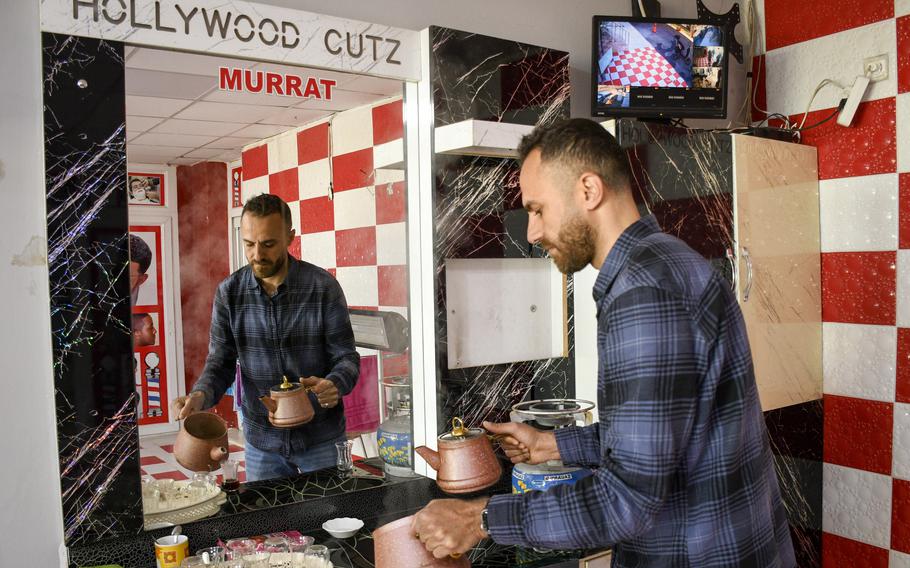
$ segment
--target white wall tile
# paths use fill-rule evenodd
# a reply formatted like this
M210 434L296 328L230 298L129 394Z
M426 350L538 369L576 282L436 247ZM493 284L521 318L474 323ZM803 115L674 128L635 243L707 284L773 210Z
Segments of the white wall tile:
M382 144L374 146L374 167L377 169L404 162L403 141L401 138Z
M890 548L891 506L892 484L891 477L883 475L825 463L823 471L823 494L822 498L823 518L823 530L830 533L887 549Z
M349 306L378 306L378 272L376 266L364 266L362 267L338 267L337 272L337 278L343 290Z
M334 231L326 231L324 232L305 234L301 235L301 259L326 269L336 267L336 250L335 235Z
M898 235L898 174L882 174L857 177L823 180L819 182L820 204L821 244L822 252L890 251L897 249Z
M892 443L893 447L893 461L892 476L906 480L910 480L910 404L895 403L893 411L894 426Z
M825 322L823 326L823 347L824 393L888 402L893 402L895 395L895 376L897 332L895 327Z
M887 80L871 84L863 100L876 100L896 95L896 28L894 18L768 51L766 56L767 72L767 93L768 111L791 115L803 112L816 86L824 79L829 78L837 81L849 89L857 75L861 75L863 71L863 58L879 54L888 54L892 69ZM817 96L811 108L820 109L836 107L843 94L839 88L829 86L824 88Z
M910 327L910 249L897 250L897 277L896 292L897 296L896 317L896 325L900 327Z
M374 184L379 185L394 182L405 181L405 171L402 169L397 169L377 168L375 173Z
M330 178L330 168L328 158L307 163L299 166L298 171L299 192L300 200L328 196L328 189Z
M295 131L289 131L274 137L268 140L268 167L270 173L275 173L289 169L297 166L297 140Z
M910 121L910 93L903 93L897 96L896 101L897 155L897 172L910 172Z
M898 17L906 15L910 15L910 0L895 0L895 16Z
M376 208L374 188L373 186L334 193L334 224L336 230L340 230L372 226L376 225Z
M259 177L243 181L241 185L241 196L244 203L249 199L257 195L269 192L269 175L264 175Z
M372 106L364 106L337 114L331 124L332 138L332 154L337 156L373 146Z
M894 550L890 550L890 559L889 568L910 568L910 555L906 554Z
M300 233L301 226L300 211L300 206L299 201L289 202L288 205L291 213L292 227L299 235Z
M381 224L376 227L377 250L377 265L403 265L407 264L407 242L406 223L400 221L399 223Z

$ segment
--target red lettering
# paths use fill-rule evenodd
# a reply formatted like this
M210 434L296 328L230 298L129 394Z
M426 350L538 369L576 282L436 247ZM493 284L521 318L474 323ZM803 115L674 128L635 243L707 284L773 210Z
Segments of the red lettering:
M302 83L301 77L294 75L288 75L286 78L286 86L285 86L287 95L291 96L292 95L298 97L303 97L300 87Z
M224 67L219 67L219 88L222 90L242 90L242 77L240 69L231 69Z
M314 97L320 99L321 97L317 82L315 78L312 77L308 78L303 97Z
M252 78L253 72L247 69L248 70L244 70L245 84L247 90L251 92L256 93L261 92L263 88L263 80L261 71L255 71L257 83L254 87L252 82Z
M335 80L325 79L320 79L319 82L323 85L324 89L324 97L327 101L332 99L332 87L337 84Z
M266 91L268 93L276 93L280 95L284 94L281 84L282 82L282 76L279 74L270 72L266 72L266 84L267 82Z

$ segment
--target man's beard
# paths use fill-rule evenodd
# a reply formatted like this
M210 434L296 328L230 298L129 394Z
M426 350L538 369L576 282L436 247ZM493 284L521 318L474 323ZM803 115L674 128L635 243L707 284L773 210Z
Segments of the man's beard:
M576 215L564 224L557 235L557 255L551 255L558 269L564 274L572 274L585 268L593 259L595 252L596 235L594 230L580 215Z
M285 257L281 257L273 263L263 264L257 263L253 263L252 267L256 277L261 279L270 278L279 272L283 267L285 263Z

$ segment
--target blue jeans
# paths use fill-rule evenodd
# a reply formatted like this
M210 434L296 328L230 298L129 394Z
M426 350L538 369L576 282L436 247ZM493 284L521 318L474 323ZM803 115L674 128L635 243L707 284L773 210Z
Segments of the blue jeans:
M346 440L346 436L342 436L337 439L321 443L311 447L305 451L293 453L287 457L280 454L261 450L249 443L245 444L245 459L246 481L255 481L272 478L292 476L335 466L336 462L336 452L335 443Z

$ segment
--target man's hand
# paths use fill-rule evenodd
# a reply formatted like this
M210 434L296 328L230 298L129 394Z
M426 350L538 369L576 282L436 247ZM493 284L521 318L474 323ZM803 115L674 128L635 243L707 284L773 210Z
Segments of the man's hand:
M333 382L328 379L316 377L300 378L301 384L310 389L317 397L319 403L322 408L332 408L337 405L340 398L339 391Z
M176 416L177 420L182 420L194 413L202 410L204 403L204 393L195 390L188 395L175 398L171 403L171 407L172 415Z
M483 427L490 432L501 436L500 443L506 455L514 463L527 463L532 465L546 462L550 460L559 460L560 456L554 434L550 432L540 431L526 424L513 422L499 423L483 422Z
M486 507L488 499L484 498L478 500L466 501L455 499L433 500L414 516L411 528L426 548L436 558L440 559L452 555L459 555L468 551L477 543L488 536L480 527L482 510Z

